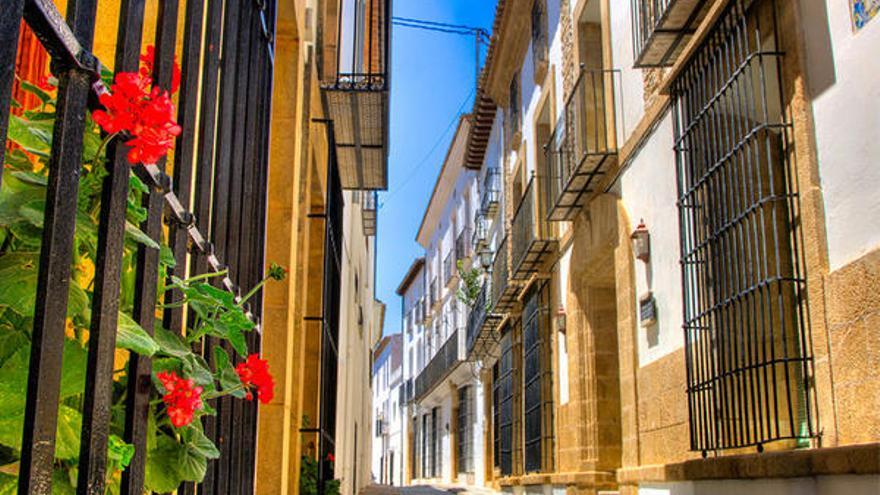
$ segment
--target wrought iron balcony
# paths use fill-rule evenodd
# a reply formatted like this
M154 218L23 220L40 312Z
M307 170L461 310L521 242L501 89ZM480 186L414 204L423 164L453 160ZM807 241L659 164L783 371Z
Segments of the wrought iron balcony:
M491 273L490 312L502 315L511 309L516 301L516 297L519 289L519 282L515 280L511 280L509 268L509 250L506 236L498 246L492 264Z
M491 218L498 212L501 196L501 175L499 167L493 167L488 169L483 182L483 188L481 192L481 210L487 218Z
M434 278L431 282L429 289L429 301L430 305L429 310L429 314L433 320L433 314L439 309L439 305L441 301L441 291L438 278Z
M546 178L543 182L546 188L547 208L546 215L548 219L556 221L571 220L583 206L596 181L616 160L616 152L614 129L614 71L582 69L572 93L566 102L564 110L549 141L545 147L546 167Z
M334 131L334 142L343 189L387 189L388 179L389 77L390 64L391 0L340 0L326 5L321 33L324 48L321 52L321 82L323 97Z
M514 280L525 280L531 275L539 272L546 261L557 249L558 242L552 238L550 225L544 214L545 195L544 188L540 187L540 178L532 177L529 182L513 217L511 237L511 267L510 278Z
M502 316L490 311L491 297L491 281L486 278L468 316L467 327L467 351L468 359L478 359L484 356L497 339L494 333Z
M488 220L484 212L481 210L475 214L474 229L472 239L473 251L479 254L481 252L487 247L488 237Z
M456 260L465 260L471 256L471 247L468 241L470 240L471 235L470 228L463 228L456 238L455 247L455 254Z
M696 28L705 16L711 2L704 0L632 0L634 63L635 67L660 67L672 65L693 35Z
M464 333L459 330L455 330L450 335L446 341L418 376L416 377L414 398L416 402L422 399L447 377L457 364L465 360L465 356Z
M364 232L365 236L375 236L377 229L377 191L364 191L362 197L362 216Z
M444 284L447 286L451 285L457 278L457 266L455 254L454 250L448 253L444 260L443 266L444 280Z

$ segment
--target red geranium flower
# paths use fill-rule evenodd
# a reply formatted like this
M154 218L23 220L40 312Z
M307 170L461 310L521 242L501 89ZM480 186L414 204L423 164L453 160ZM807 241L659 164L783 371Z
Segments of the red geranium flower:
M253 400L253 396L250 390L251 386L256 388L259 401L265 404L270 402L274 396L274 380L269 371L268 363L265 359L260 359L258 354L251 354L244 363L239 363L236 367L236 371L242 383L247 390L246 400Z
M130 148L127 158L132 163L155 163L165 155L174 145L174 138L182 132L175 120L175 107L167 91L163 91L158 88L151 88L152 82L148 72L142 68L138 73L117 73L109 92L101 95L98 100L107 109L93 112L93 119L108 133L126 132L131 136L127 143Z
M194 382L190 379L179 378L173 370L172 372L161 372L156 375L162 384L165 391L163 398L169 418L172 424L177 428L185 426L191 423L193 419L193 415L195 411L202 408L201 394L203 389L199 386L194 386Z
M332 453L328 453L326 457L326 460L330 462L335 462L335 457Z
M146 47L146 52L139 57L142 64L139 72L144 76L151 78L154 70L155 48L152 44ZM181 70L176 60L174 60L172 70L171 93L175 93L179 89L181 78Z

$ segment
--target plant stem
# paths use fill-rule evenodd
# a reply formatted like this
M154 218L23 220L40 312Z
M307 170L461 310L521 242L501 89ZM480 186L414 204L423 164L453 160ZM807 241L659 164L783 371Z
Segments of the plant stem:
M185 280L187 284L197 281L199 281L225 275L228 273L228 269L224 269L218 272L208 272L203 274L197 275ZM169 286L169 289L175 287Z
M117 136L120 132L115 132L117 133L108 134L102 141L97 149L94 157L92 162L93 168L97 167L98 163L97 163L102 153L111 140Z
M247 293L245 295L237 305L238 307L242 307L246 302L249 299L258 291L264 286L271 277L267 277L262 280Z

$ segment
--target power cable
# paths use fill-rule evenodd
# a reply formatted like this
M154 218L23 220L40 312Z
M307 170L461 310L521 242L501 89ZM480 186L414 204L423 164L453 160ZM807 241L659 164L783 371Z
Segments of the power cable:
M453 117L445 129L429 150L403 181L403 182L387 195L378 207L380 210L399 192L411 181L428 161L439 146L444 140L446 136L453 127L458 121L471 97L475 94L473 88L464 99Z

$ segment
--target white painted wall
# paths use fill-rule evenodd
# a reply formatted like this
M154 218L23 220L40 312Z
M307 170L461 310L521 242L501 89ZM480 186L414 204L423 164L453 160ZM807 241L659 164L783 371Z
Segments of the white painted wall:
M618 104L618 145L622 145L630 136L644 113L644 87L643 70L633 68L634 58L632 35L632 24L631 1L610 1L609 5L610 11L612 54L612 67L620 72L620 77L615 81L619 86L617 94L623 96Z
M658 322L650 327L638 329L638 352L640 365L644 366L678 349L683 347L682 316L682 289L681 285L679 223L676 203L675 158L673 151L673 128L671 114L667 113L625 170L618 183L619 191L633 230L643 218L650 233L651 255L649 264L634 259L636 274L636 301L650 291L656 298Z
M832 84L825 83L828 71L828 61L822 46L823 38L807 36L807 69L811 84L820 176L825 203L830 265L833 271L880 247L880 144L880 56L876 53L880 43L880 19L874 19L857 34L852 31L848 1L827 0L825 4L834 66ZM805 15L818 19L817 11L823 7L815 0L800 0Z

